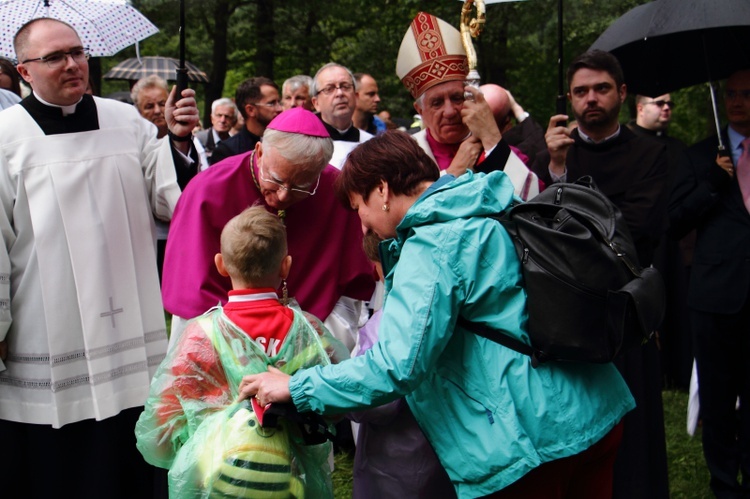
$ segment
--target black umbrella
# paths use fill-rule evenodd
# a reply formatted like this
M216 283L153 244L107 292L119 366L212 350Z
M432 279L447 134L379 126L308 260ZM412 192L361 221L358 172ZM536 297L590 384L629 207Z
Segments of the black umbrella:
M613 23L590 48L610 51L622 63L629 89L637 93L650 96L658 96L680 88L725 78L738 69L750 66L750 3L746 0L658 0L632 9Z
M180 64L177 59L168 57L160 57L146 56L146 57L126 59L115 66L102 77L106 79L118 79L134 81L146 76L154 74L170 81L175 81L176 77L176 71ZM188 81L207 83L209 81L207 75L201 70L190 62L184 61Z
M629 92L655 97L682 88L705 82L713 82L727 77L736 70L750 67L750 3L746 0L657 0L630 10L611 25L590 48L608 51L615 55L622 65ZM719 129L719 122L715 104L715 91L712 83L711 88L716 124Z

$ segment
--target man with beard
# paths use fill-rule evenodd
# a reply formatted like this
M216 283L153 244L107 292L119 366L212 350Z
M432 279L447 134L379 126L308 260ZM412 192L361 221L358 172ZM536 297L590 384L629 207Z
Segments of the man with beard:
M354 126L353 117L357 103L357 88L355 78L349 69L336 63L330 62L319 69L314 77L311 90L313 104L321 120L334 142L334 153L329 163L340 170L347 156L358 144L370 139L373 135Z
M599 188L621 211L633 237L640 265L651 265L655 249L666 226L666 206L667 158L665 146L648 138L638 136L618 122L619 112L627 94L622 70L616 58L609 53L595 50L582 54L572 62L567 72L568 96L578 127L571 131L565 126L566 114L551 117L546 134L547 150L538 154L533 169L548 186L554 182L574 181L585 175L591 176ZM626 416L622 443L615 466L614 498L668 498L668 489L665 440L661 394L661 377L657 347L653 341L641 348L633 349L615 361L636 400L637 407Z
M242 82L236 92L235 101L241 115L244 120L245 126L235 135L219 143L214 150L210 159L211 166L228 157L251 151L260 140L266 127L283 109L281 104L278 86L270 79L263 77L255 77Z

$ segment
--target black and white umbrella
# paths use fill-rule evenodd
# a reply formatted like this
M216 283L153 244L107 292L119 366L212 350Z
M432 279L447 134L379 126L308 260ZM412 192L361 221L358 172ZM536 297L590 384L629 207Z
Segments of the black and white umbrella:
M176 71L181 61L175 58L154 56L146 56L139 58L130 58L123 61L115 66L102 77L105 79L112 79L129 80L134 81L146 76L153 75L157 75L169 81L176 81ZM185 66L187 70L187 79L192 82L209 83L206 73L201 70L190 62L185 61Z
M157 28L142 14L123 0L0 0L0 55L13 60L17 57L13 47L13 39L18 29L28 21L42 17L58 19L69 24L76 30L84 45L92 56L110 56L129 46L158 32Z

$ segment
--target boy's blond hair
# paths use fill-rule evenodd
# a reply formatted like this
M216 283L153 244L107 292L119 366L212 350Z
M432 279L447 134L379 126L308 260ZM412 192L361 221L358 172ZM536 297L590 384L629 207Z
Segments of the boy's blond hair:
M278 278L281 262L287 254L287 244L285 227L279 217L269 212L261 206L255 206L246 209L227 223L222 231L220 241L222 256L226 270L232 278L239 279L248 284L261 285L266 285L269 278Z

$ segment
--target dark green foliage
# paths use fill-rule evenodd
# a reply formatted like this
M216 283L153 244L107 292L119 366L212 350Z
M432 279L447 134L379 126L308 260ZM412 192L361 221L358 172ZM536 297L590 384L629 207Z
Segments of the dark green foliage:
M186 34L187 59L208 73L211 83L197 88L203 119L207 121L210 102L221 96L233 97L236 86L247 77L264 75L272 78L279 84L294 74L312 74L329 60L342 63L355 72L370 72L378 81L382 100L381 109L388 109L394 117L410 118L414 114L412 100L395 75L395 63L401 40L410 22L420 9L432 13L457 27L460 19L461 4L455 1L439 0L185 0L187 20ZM526 110L545 126L553 113L558 92L557 0L526 0L528 1L486 5L486 23L484 32L474 43L478 56L478 69L484 81L497 83L507 87ZM563 0L563 66L588 48L613 20L646 0ZM161 32L140 43L140 54L178 57L179 0L134 0L133 4L160 28ZM671 134L691 144L713 132L708 91L702 86L676 92L673 98L680 104L675 114ZM129 48L113 57L101 59L102 74L119 61L135 55L135 48ZM101 94L128 89L127 82L103 81ZM630 113L623 112L622 121L630 120Z

